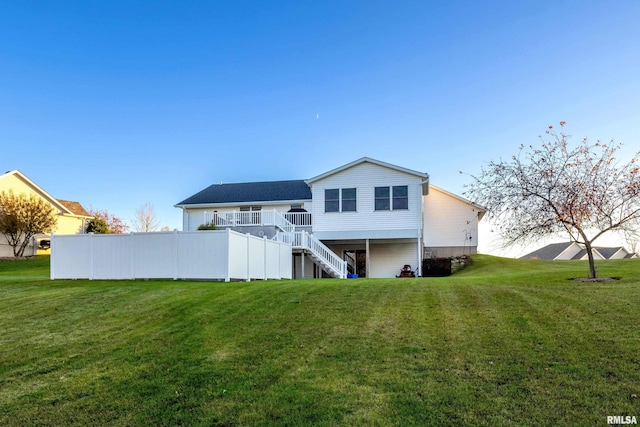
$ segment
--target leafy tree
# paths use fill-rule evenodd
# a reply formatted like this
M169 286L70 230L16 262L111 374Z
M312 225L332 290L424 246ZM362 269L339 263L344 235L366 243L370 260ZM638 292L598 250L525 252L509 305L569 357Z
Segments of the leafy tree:
M95 216L89 220L86 229L86 233L105 234L110 234L109 226L106 221L102 218Z
M158 222L153 205L148 202L141 207L136 211L136 215L133 221L134 229L139 232L152 232L158 230Z
M16 195L11 189L7 192L4 191L0 193L0 232L4 235L11 246L15 257L22 257L26 248L34 235L42 233L50 233L56 225L57 221L55 209L43 199L33 194L27 196L23 193Z
M124 223L120 218L115 216L111 214L105 210L98 210L90 209L89 212L96 219L101 219L107 226L107 231L92 231L95 233L99 233L104 234L108 233L115 234L124 234L129 232L129 226ZM88 226L87 228L87 232L91 232ZM97 230L102 230L101 225ZM88 222L91 223L92 219Z
M608 231L635 233L640 223L640 152L626 163L617 160L615 156L622 144L590 143L586 137L575 148L569 145L570 136L563 133L565 122L560 122L561 131L557 134L550 125L539 147L520 147L520 152L509 160L490 161L466 188L465 195L488 208L490 218L507 245L535 242L555 234L568 234L571 240L580 244L587 250L590 278L596 278L596 272L593 254L593 242Z

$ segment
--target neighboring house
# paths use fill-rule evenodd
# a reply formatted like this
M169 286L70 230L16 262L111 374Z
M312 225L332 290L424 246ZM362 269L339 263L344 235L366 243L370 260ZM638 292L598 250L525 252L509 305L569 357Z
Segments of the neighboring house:
M48 202L55 210L57 217L57 222L53 231L57 234L78 234L84 232L86 223L91 217L87 211L78 202L56 199L49 194L19 171L15 170L6 173L0 176L0 192L12 190L15 194L19 194L23 193L27 195L34 194ZM10 257L14 255L12 249L8 244L4 236L0 234L0 257ZM34 242L31 248L28 248L24 255L32 255L36 252L38 245ZM36 236L37 241L47 240L49 236L44 234Z
M202 224L214 223L219 228L230 227L234 230L278 240L290 242L294 248L294 277L343 277L348 274L356 274L360 277L395 277L404 265L410 265L413 270L419 270L423 259L433 257L446 257L477 253L478 224L486 210L465 199L429 184L429 176L424 173L365 157L306 180L300 180L223 184L214 184L177 204L183 211L183 231L195 230Z
M584 247L574 242L563 242L548 245L521 257L521 259L563 260L588 260L587 252ZM638 256L622 247L593 247L593 253L594 259L608 259L635 258Z

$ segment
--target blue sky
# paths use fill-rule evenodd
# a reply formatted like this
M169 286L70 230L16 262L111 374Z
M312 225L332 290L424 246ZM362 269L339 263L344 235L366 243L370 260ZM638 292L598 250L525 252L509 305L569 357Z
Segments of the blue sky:
M534 143L549 124L567 121L567 130L579 140L583 137L624 142L629 153L640 146L640 1L459 1L441 2L419 1L216 1L36 2L26 1L0 2L0 168L18 169L55 197L80 201L86 208L107 209L130 224L136 210L147 201L154 205L161 224L181 229L181 212L172 206L212 183L308 178L366 155L430 174L434 184L459 194L470 178L458 172L477 173L483 162L515 153L520 144Z

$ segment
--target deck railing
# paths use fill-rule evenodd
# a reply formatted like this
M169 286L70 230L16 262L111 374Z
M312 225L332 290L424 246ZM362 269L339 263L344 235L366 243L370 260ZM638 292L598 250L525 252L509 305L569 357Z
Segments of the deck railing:
M212 212L208 211L204 212L204 224L214 224L217 226L229 227L244 226L275 226L283 231L290 232L294 231L296 226L311 226L311 213L306 212L284 213L274 209L272 210L246 211L218 212Z

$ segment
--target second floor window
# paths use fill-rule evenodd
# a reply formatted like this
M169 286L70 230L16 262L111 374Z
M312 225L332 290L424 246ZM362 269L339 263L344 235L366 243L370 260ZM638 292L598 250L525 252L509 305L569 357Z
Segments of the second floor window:
M340 202L339 196L340 196L340 189L325 189L325 212L339 212Z
M355 212L356 210L356 188L346 188L341 190L342 192L342 212L350 211Z
M375 211L386 210L390 210L390 187L375 187Z
M355 212L357 208L356 188L346 188L342 189L325 189L325 212Z
M393 210L408 209L408 186L404 185L404 186L392 186L393 194Z
M381 187L375 187L375 211L392 210L408 210L408 186L404 185L403 186Z

